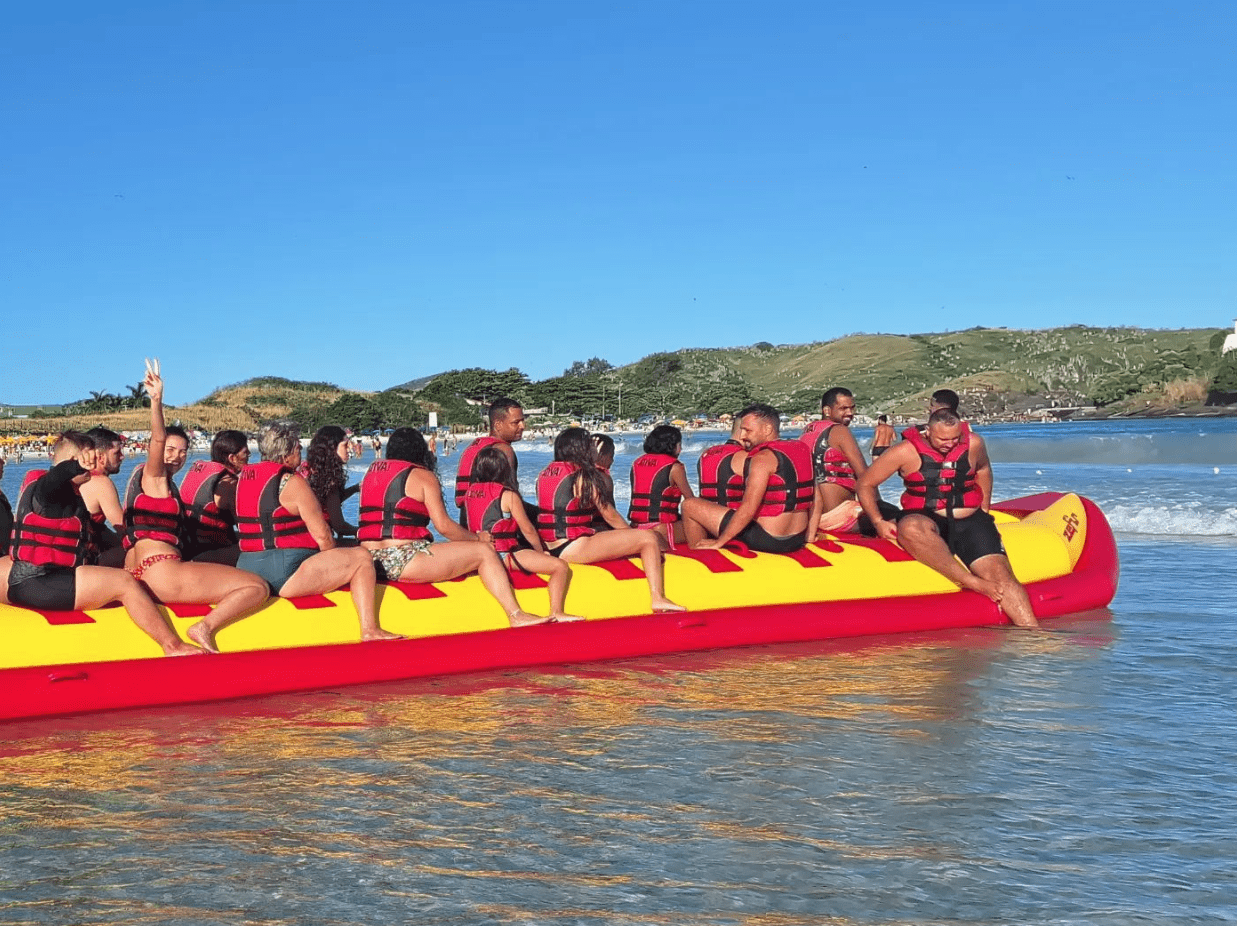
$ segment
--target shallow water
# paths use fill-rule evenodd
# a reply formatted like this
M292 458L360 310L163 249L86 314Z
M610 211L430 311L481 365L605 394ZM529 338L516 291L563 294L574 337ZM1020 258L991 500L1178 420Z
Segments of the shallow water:
M1231 807L1237 784L1237 724L1230 693L1237 687L1231 535L1182 536L1186 509L1206 528L1231 505L1232 475L1197 486L1218 462L1146 463L1049 459L1002 463L994 434L998 495L1078 486L1107 506L1169 511L1172 539L1141 531L1136 517L1120 532L1123 580L1111 610L1054 621L1055 634L981 630L739 650L385 685L198 707L73 718L0 726L0 923L562 923L566 924L1237 923L1237 830ZM522 478L535 477L531 448Z

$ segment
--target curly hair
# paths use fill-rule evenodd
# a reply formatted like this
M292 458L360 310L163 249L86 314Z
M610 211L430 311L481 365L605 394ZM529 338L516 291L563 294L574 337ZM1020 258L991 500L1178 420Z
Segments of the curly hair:
M411 427L401 427L394 430L388 438L385 455L387 460L401 460L422 466L432 472L436 471L436 458L429 450L423 435L418 429Z
M342 428L328 425L320 428L315 434L307 450L306 457L309 484L320 504L324 506L332 493L342 493L346 478L344 466L336 451L339 444L346 439L346 434Z

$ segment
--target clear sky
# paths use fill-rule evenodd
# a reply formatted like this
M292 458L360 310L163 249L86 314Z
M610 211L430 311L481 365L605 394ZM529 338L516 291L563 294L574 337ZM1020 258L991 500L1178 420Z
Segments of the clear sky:
M139 381L143 356L161 356L173 405L254 375L279 375L374 390L458 366L519 367L538 380L595 355L620 365L662 349L819 341L859 331L909 333L992 325L1126 324L1150 327L1227 327L1237 310L1237 63L1237 3L1063 1L833 2L829 0L493 0L282 2L12 0L0 28L0 287L6 360L0 368L0 402L65 402Z

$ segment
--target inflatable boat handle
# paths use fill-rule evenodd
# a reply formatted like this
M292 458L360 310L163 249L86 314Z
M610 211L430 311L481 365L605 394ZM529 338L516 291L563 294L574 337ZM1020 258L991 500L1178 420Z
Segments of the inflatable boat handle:
M48 674L48 681L52 683L67 681L76 681L87 680L89 676L87 672L82 671L74 673L67 673L53 672Z

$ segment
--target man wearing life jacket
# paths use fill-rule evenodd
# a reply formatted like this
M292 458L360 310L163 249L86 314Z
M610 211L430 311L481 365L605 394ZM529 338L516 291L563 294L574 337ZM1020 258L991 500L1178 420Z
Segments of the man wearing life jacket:
M507 398L498 398L488 408L489 434L475 440L460 453L455 491L455 502L462 519L466 519L462 506L462 502L472 480L476 453L487 446L497 446L508 458L514 471L518 473L518 462L512 444L519 441L523 435L525 427L525 417L523 408L517 401ZM462 526L469 528L465 520L461 520Z
M682 507L685 522L692 522L714 539L694 543L696 549L720 549L733 540L740 540L751 549L762 552L789 553L799 550L805 545L815 490L811 454L804 441L782 440L779 435L780 413L769 405L757 404L740 411L740 439L746 451L743 498L736 510L702 499L686 499Z
M836 532L855 531L861 510L855 498L856 480L868 467L850 429L855 413L854 393L844 387L833 387L822 395L822 419L809 425L800 438L811 450L816 488L808 535L809 542L814 541L819 530Z
M737 416L733 419L730 437L724 443L707 447L697 460L697 482L699 498L737 509L743 496L742 473L746 452L739 438L741 419Z
M91 536L87 556L87 563L120 567L124 557L123 540L123 506L112 478L119 472L124 458L124 439L116 432L100 426L86 432L96 446L96 465L89 480L81 486L80 494L87 507L91 522Z
M904 435L905 439L884 453L858 481L858 497L881 539L898 543L906 552L959 586L983 594L998 604L1016 626L1032 628L1039 626L1025 589L1015 578L993 518L989 511L993 480L991 466L984 442L951 410L942 407L931 414L924 434L910 428ZM903 478L902 512L894 519L886 519L878 507L877 487L895 473Z
M97 465L93 441L83 433L65 432L54 446L50 471L30 471L24 481L16 513L11 551L13 563L8 576L9 599L13 604L41 611L89 610L118 600L136 625L155 641L166 655L200 654L201 650L182 641L167 623L140 583L124 570L85 564L90 529L88 512L79 491Z

